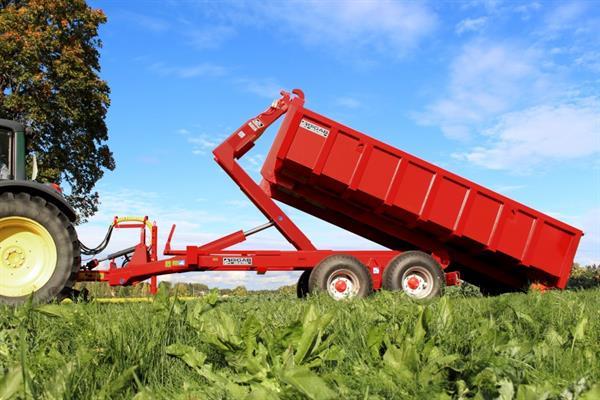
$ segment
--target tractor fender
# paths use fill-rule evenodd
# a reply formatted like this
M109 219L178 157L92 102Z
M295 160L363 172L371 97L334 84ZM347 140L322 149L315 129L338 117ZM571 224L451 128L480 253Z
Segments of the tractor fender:
M74 223L77 219L77 215L74 209L69 204L63 195L51 186L33 181L7 180L0 180L0 194L6 192L12 192L16 193L21 192L27 193L31 195L38 196L53 204L57 207L68 217L70 221Z

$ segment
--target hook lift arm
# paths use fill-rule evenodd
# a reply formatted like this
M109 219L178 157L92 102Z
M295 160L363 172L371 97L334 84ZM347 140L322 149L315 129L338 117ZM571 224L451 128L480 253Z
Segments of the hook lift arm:
M218 251L243 241L250 235L272 226L276 227L285 238L298 250L317 250L306 236L281 209L240 166L237 161L250 150L266 129L276 121L293 106L300 107L304 104L304 93L298 89L294 89L291 94L285 91L281 91L281 97L273 102L269 108L257 116L248 120L213 151L214 159L269 221L259 229L252 229L246 232L238 231L199 247L200 251ZM173 225L165 247L164 255L183 255L187 251L179 250L171 250L170 243L175 227Z

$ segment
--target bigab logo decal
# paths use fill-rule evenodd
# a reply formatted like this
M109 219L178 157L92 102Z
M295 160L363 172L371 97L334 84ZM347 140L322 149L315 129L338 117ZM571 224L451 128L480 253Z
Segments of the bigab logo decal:
M222 265L245 265L249 266L253 265L253 262L252 257L223 257L222 260Z
M321 136L325 138L327 138L329 134L329 129L324 128L315 124L304 119L302 119L300 123L300 127Z

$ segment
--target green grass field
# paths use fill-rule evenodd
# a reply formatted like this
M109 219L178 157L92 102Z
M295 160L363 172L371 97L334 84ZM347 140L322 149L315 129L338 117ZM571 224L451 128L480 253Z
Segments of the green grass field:
M427 305L416 304L403 295L379 293L366 300L336 303L323 296L302 301L286 295L255 296L221 299L214 292L200 300L184 301L161 297L152 302L112 304L98 302L0 308L0 398L159 399L276 399L280 398L397 399L468 399L600 399L600 289L591 290L506 295L487 298L445 297Z

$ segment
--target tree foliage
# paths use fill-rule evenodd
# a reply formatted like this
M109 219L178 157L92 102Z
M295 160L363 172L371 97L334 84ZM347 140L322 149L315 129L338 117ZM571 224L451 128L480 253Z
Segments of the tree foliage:
M113 156L106 143L108 136L104 119L109 105L109 86L100 77L98 26L106 21L103 11L90 8L84 0L0 0L0 117L20 121L31 127L34 135L28 146L38 154L39 181L67 184L68 201L78 210L80 218L85 219L97 211L98 194L93 188L106 169L111 170L115 167Z

